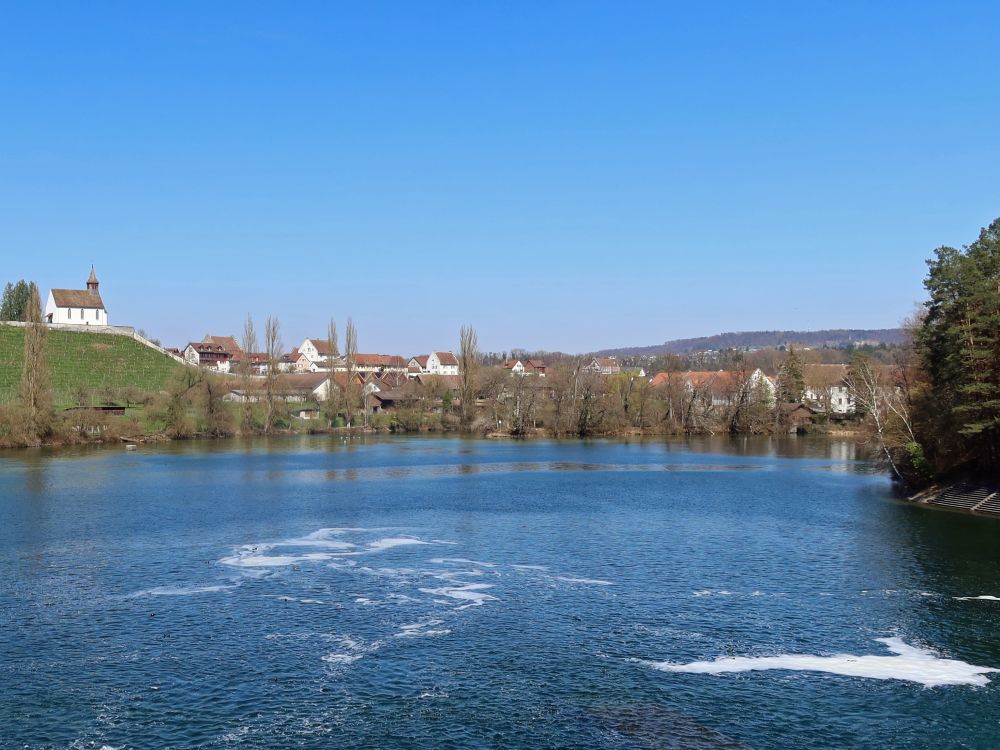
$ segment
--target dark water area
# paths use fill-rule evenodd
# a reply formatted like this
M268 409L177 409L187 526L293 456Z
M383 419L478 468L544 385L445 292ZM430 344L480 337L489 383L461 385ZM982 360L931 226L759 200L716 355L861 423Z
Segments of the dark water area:
M620 442L501 442L413 437L355 441L325 436L248 442L178 443L139 449L0 453L0 748L1000 748L1000 672L1000 600L1000 581L1000 522L907 505L852 442L809 438Z

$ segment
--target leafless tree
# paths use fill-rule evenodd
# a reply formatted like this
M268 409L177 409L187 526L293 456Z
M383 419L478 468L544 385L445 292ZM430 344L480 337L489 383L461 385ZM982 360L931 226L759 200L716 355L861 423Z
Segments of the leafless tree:
M207 434L216 437L224 437L232 434L230 413L226 408L223 398L229 389L225 376L206 374L202 382L203 396L203 404Z
M251 394L256 390L253 375L252 354L258 350L258 343L252 316L248 313L245 321L241 344L243 351L239 375L244 398L242 412L242 431L248 433L253 430L253 401Z
M327 398L325 403L328 418L332 427L336 419L338 399L337 394L338 389L335 378L335 361L339 354L338 334L336 320L331 317L329 322L327 339L328 351Z
M279 396L279 371L278 366L282 351L282 344L280 334L280 324L277 318L269 316L265 322L265 329L264 346L267 365L264 381L265 415L264 424L264 432L268 434L273 431L277 417L277 403Z
M43 321L38 286L33 281L30 285L30 295L25 313L24 344L24 355L20 386L20 395L22 404L25 410L29 428L36 437L44 437L51 428L52 408L52 394L49 377L46 349L47 328Z
M461 385L460 390L462 426L468 428L475 416L475 409L477 376L480 365L480 353L478 349L478 337L474 327L463 325L460 330L459 360Z
M355 361L358 350L357 331L351 317L347 321L345 336L345 350L344 354L346 367L346 380L344 388L344 397L345 417L348 428L352 426L356 396L354 378L356 366Z
M904 478L897 462L895 453L902 443L915 441L910 411L902 389L885 377L883 369L873 365L867 356L858 356L852 364L845 379L845 383L858 411L864 414L871 427L873 438L893 473L899 480Z

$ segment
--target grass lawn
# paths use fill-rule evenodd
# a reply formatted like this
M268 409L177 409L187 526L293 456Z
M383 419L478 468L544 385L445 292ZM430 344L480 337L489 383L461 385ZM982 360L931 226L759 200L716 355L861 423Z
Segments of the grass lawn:
M75 396L83 387L101 399L105 394L117 400L126 389L132 388L146 392L156 392L164 388L171 374L184 366L167 356L145 346L129 337L110 334L53 330L47 331L47 352L55 403L58 407L75 404ZM17 399L23 361L24 328L0 325L0 403L9 403Z

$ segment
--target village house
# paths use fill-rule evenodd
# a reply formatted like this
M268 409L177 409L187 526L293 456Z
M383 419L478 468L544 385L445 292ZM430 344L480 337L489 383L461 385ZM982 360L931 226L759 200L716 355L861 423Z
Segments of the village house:
M737 371L691 371L679 374L687 393L706 407L722 407L735 405L741 400L750 400L763 398L768 405L773 405L776 397L776 388L773 381L758 368L747 374Z
M300 356L296 361L296 370L305 371L310 369L309 364L318 363L322 369L329 369L331 360L336 358L340 355L330 345L330 341L326 339L307 338L297 349Z
M332 357L322 357L317 360L310 360L301 353L296 361L295 372L346 372L347 368L346 364L343 358L334 356Z
M398 355L372 354L359 354L355 355L353 359L354 369L359 372L366 373L374 373L393 372L404 373L407 369L407 363L405 359Z
M89 325L109 326L108 314L99 291L99 283L93 266L84 290L51 289L46 302L44 317L45 322L55 324L84 326Z
M329 398L330 372L312 373L283 373L277 380L277 398L282 401L293 403L300 402L324 402ZM259 402L264 400L264 383L257 381L247 391L240 387L234 388L223 398L228 401L247 402ZM334 372L333 379L335 387L342 390L348 382L346 373ZM359 373L354 373L354 384L360 388L365 380Z
M260 352L246 353L242 351L237 351L232 355L229 363L230 371L239 372L243 366L244 361L248 361L250 366L250 372L254 375L265 375L269 369L268 354Z
M594 357L589 363L582 368L583 371L597 373L603 375L613 375L621 372L621 368L615 357Z
M530 374L534 374L544 378L546 374L546 363L542 360L533 360L529 359L524 363L525 371Z
M521 361L517 359L511 359L513 360L508 360L502 365L503 369L509 371L511 375L523 375L525 372L525 367Z
M540 377L545 377L546 366L543 360L531 360L509 359L503 365L503 369L507 370L513 375L536 375Z
M281 356L278 363L278 370L281 372L291 372L296 370L296 362L299 357L298 349L293 349L292 351Z
M228 373L235 369L231 363L234 358L243 353L235 337L206 335L201 342L189 342L183 351L183 356L186 361L193 365L216 370L223 373Z
M845 382L849 370L845 364L806 364L803 369L805 388L803 400L808 405L820 411L834 415L846 415L855 413L855 403Z
M407 364L408 371L411 375L424 374L457 376L459 372L459 362L455 355L450 352L431 352L430 354L411 357Z

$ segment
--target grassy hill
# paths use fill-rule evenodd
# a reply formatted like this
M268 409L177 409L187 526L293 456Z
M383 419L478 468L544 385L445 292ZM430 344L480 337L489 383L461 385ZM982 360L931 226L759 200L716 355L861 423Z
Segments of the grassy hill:
M151 393L163 389L172 372L184 366L169 357L141 344L130 337L101 333L49 330L47 336L48 361L56 406L66 406L74 404L76 395L84 388L99 397L103 394L120 393L129 387ZM0 325L0 403L9 403L17 399L23 359L24 329L17 327Z

